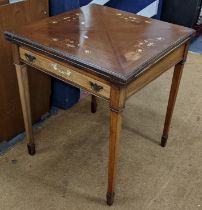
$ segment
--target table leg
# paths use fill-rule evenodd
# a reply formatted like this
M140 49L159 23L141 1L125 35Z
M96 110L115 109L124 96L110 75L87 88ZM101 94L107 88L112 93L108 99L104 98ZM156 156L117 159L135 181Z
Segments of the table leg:
M125 100L125 89L118 88L116 87L112 87L111 93L110 116L110 128L109 149L109 155L108 176L108 184L107 199L107 203L108 205L112 205L114 201L115 191L115 183L117 166L118 152L120 134L121 130L122 118L122 113L124 108Z
M121 128L122 117L122 113L111 111L110 114L110 131L109 150L109 155L108 182L107 200L107 204L110 205L112 205L114 200L115 188L115 181L116 175L117 161L118 151L119 139Z
M161 140L161 146L164 147L166 146L168 138L168 135L170 127L172 117L176 100L178 92L181 79L184 66L184 64L182 63L178 63L175 67L173 75L172 83L170 93L167 109L167 110L164 127L163 134Z
M26 134L28 151L30 155L34 155L35 153L35 147L33 134L32 127L31 110L30 105L30 101L29 86L28 79L27 66L24 64L16 64L16 70L18 83L20 95L21 102L22 108Z
M92 95L91 104L91 111L92 113L96 113L97 109L97 100L96 96Z

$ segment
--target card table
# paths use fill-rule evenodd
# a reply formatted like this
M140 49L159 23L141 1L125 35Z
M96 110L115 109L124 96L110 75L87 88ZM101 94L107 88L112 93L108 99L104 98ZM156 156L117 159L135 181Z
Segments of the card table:
M161 140L161 146L165 148L168 137L169 129L181 78L184 65L187 55L189 43L195 32L194 30L180 26L136 15L99 5L93 4L76 10L56 16L47 18L38 22L22 27L15 31L11 31L5 32L5 38L12 43L14 63L15 63L20 94L25 126L28 150L30 155L35 155L35 146L32 126L29 89L27 73L27 64L51 76L88 91L92 96L91 112L96 112L96 96L109 101L110 117L109 156L108 175L107 205L112 205L114 201L115 189L115 182L118 153L118 149L122 120L122 115L127 99L166 71L175 65L173 76L167 110L163 133Z

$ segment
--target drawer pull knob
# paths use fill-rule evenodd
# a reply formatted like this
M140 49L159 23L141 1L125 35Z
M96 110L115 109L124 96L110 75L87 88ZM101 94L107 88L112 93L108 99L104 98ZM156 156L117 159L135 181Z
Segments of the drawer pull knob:
M32 61L36 60L36 57L33 56L29 54L26 53L24 54L27 61L30 62L34 62Z
M95 91L95 92L99 92L104 88L96 83L94 83L90 81L89 83L91 87L91 89Z

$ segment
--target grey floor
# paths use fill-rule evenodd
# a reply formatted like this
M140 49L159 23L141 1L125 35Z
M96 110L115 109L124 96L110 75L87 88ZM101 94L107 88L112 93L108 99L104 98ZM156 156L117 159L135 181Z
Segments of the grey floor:
M202 75L201 71L202 61L202 55L190 54L185 68L175 110L168 144L166 148L160 148L159 143L162 132L165 113L172 74L172 70L166 73L129 99L123 117L123 130L120 143L120 153L118 169L116 197L115 203L110 209L123 210L195 210L202 209L202 106ZM99 108L96 114L90 114L90 99L86 98L70 110L58 113L35 130L35 136L37 148L37 154L33 157L27 156L25 141L18 144L7 153L0 157L0 210L80 210L109 209L105 203L105 195L106 191L109 124L108 125L109 114L107 102L99 100Z

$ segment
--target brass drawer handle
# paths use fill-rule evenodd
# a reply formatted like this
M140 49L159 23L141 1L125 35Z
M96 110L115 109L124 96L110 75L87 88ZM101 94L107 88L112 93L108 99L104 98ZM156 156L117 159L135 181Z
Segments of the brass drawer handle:
M36 57L33 56L29 54L26 53L24 54L27 61L30 62L34 62L32 61L36 60Z
M95 92L99 92L104 89L103 88L103 87L97 84L98 83L94 83L90 81L89 82L89 83L91 87L91 89L95 91Z

